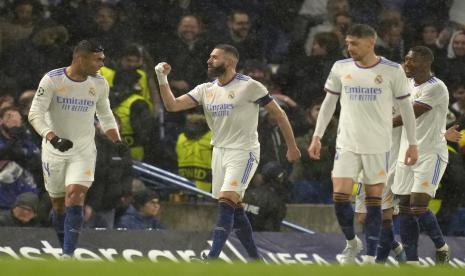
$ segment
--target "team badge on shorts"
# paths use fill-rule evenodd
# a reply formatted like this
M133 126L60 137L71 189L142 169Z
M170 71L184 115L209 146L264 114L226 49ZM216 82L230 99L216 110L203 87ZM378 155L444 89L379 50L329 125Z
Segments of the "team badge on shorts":
M230 183L231 186L233 187L237 187L238 185L237 180L232 180Z
M377 75L374 80L376 84L381 84L383 81L383 79L381 75Z
M89 90L89 95L91 96L95 96L96 92L94 87L91 87Z
M235 92L233 91L229 91L228 96L229 99L233 99L235 96Z

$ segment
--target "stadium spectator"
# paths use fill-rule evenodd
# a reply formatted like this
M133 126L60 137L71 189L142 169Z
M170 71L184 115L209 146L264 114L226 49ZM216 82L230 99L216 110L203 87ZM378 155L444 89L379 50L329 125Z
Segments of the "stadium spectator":
M457 117L460 121L460 118L465 118L465 81L461 80L461 81L451 86L452 97L453 99L452 104L450 107L451 111L456 115L456 119Z
M0 209L10 209L13 205L17 197L21 194L27 192L31 192L37 194L38 192L37 186L31 174L14 161L4 160L0 157Z
M352 21L349 12L349 2L346 0L328 0L327 7L327 17L325 21L319 25L313 27L309 30L304 46L304 50L307 55L310 55L312 48L314 44L314 38L317 33L326 32L334 32L338 34L343 35L344 37L339 37L343 42L345 35L345 33L349 28Z
M441 68L437 71L438 77L442 78L445 81L446 85L451 86L465 78L465 73L462 68L465 68L465 32L461 30L453 33L447 48L447 57L446 61L445 68Z
M95 14L100 1L88 0L75 0L73 1L60 1L55 5L50 6L50 18L55 21L60 23L68 30L70 38L67 45L75 45L79 41L83 39L88 38L91 34Z
M396 20L384 20L379 23L377 30L379 36L377 42L377 46L375 49L376 53L390 60L397 62L401 62L406 53L406 46L402 36L403 36L403 23Z
M211 164L212 154L212 146L210 143L212 135L211 131L209 130L204 114L188 114L186 120L186 125L183 132L179 135L177 142L176 148L178 167L178 174L187 178L195 183L196 187L205 191L211 192L212 178Z
M34 193L30 192L24 192L26 193L19 194L10 210L7 210L0 212L0 227L36 227L40 226L37 219L37 215L39 200L38 196Z
M21 167L33 175L34 181L38 186L39 189L42 193L44 190L42 172L42 165L40 159L40 149L35 143L32 135L26 126L20 113L20 110L15 107L9 107L0 110L0 159L14 161Z
M105 50L105 61L108 67L114 67L117 62L117 59L128 44L134 42L132 30L126 25L121 23L119 16L117 7L108 3L101 3L96 9L93 19L94 24L89 31L88 37L92 40L98 41L102 45Z
M159 196L153 191L146 190L133 194L133 202L122 216L116 221L115 228L134 229L157 230L167 228L156 218L159 213L160 209Z
M132 45L126 48L119 61L118 65L115 70L104 66L99 70L107 80L110 86L110 103L116 116L121 120L121 135L124 142L129 145L131 151L131 155L134 160L150 162L155 163L157 159L155 151L159 144L157 142L157 131L155 119L152 110L151 93L149 88L147 75L145 71L139 68L142 62L142 54L137 45Z
M68 32L64 27L49 19L37 23L30 37L19 42L17 47L11 48L4 53L3 60L5 71L9 76L17 81L20 91L24 91L30 89L35 89L40 80L46 72L54 68L64 66L69 63L71 53L69 48L66 44L68 40Z
M328 75L331 69L332 64L343 57L341 51L337 35L331 32L323 32L315 35L313 44L311 50L311 55L309 56L302 54L294 59L290 60L288 64L284 64L279 68L278 75L281 75L281 78L286 80L285 86L288 95L299 102L301 106L305 107L309 106L314 99L321 97L325 79Z
M15 0L10 7L12 11L10 17L5 20L0 21L0 54L12 47L16 47L16 45L20 40L27 39L32 33L35 26L42 18L42 6L37 0Z
M288 203L292 185L288 180L287 175L288 177L287 171L277 162L273 161L263 165L259 173L262 177L262 181L252 181L251 185L248 189L244 197L243 202L244 208L254 231L273 231L278 232L281 228L281 223L285 216L287 210L286 203Z
M238 65L238 69L241 69L243 64L246 60L253 59L264 61L265 59L264 45L253 31L253 24L252 20L247 12L239 10L234 10L229 15L227 25L229 30L217 38L217 42L229 44L237 48L241 60Z
M280 166L289 172L293 165L286 159L287 145L283 135L280 130L279 124L275 117L262 107L259 114L260 115L259 122L258 131L260 146L260 158L261 164L266 164L273 161L277 162ZM285 111L289 116L289 120L292 126L291 114L296 114L298 112L293 110L298 108L297 103L287 96L281 94L281 98L285 98L288 100L285 102L277 97L278 93L271 97L277 102L281 109Z
M113 228L115 217L115 209L121 196L123 196L123 191L132 185L132 159L129 151L129 147L120 146L116 145L106 137L100 125L97 123L96 130L95 141L97 152L97 157L94 181L87 194L86 200L86 204L95 218L90 219L92 223L89 222L88 226L95 222L94 219L103 220L107 223L104 228ZM95 227L100 227L96 225Z
M163 56L169 63L173 65L173 76L170 82L174 93L178 96L183 94L189 91L198 83L206 81L208 78L204 70L198 69L205 67L205 61L208 57L213 43L206 37L203 29L203 25L199 17L192 15L185 15L179 20L176 35L172 40L167 41Z
M321 154L319 160L314 160L305 155L299 160L293 164L292 171L289 178L293 184L292 203L320 203L327 204L332 202L331 197L332 192L331 177L331 169L333 165L333 161L335 152L335 145L337 129L337 120L333 118L323 139L324 150ZM306 111L305 118L307 122L308 129L306 134L296 138L297 145L301 151L308 149L311 139L314 134L317 118L321 107L322 97L313 100Z
M109 222L107 218L103 215L94 211L94 210L91 206L86 204L83 211L84 212L83 219L83 229L111 229L113 228L113 224L109 224ZM114 213L113 216L112 221L114 221Z

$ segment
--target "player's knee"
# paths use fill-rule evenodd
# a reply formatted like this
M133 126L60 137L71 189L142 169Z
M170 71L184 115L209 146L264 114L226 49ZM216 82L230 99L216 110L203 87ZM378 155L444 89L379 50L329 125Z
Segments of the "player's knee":
M341 203L350 202L351 200L351 195L349 194L334 192L333 195L333 202L336 203Z
M85 198L85 192L79 191L74 191L72 190L68 192L66 196L66 201L68 206L75 205L83 205Z

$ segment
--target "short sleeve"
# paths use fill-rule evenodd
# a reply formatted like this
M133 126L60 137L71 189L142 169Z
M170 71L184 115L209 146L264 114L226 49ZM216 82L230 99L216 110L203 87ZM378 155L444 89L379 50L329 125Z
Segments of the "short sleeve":
M251 88L252 92L251 94L252 98L251 101L254 102L258 102L263 101L260 99L263 99L265 97L269 94L267 88L261 83L257 81L253 81L252 90Z
M426 108L431 109L436 105L437 105L444 102L444 99L447 95L447 91L441 91L444 89L439 85L433 85L426 88L428 89L423 90L420 96L414 100L414 102L426 107Z
M410 96L409 82L402 67L398 65L398 69L396 70L395 79L393 80L392 89L395 98L399 100Z
M203 103L204 94L206 93L207 89L207 88L206 84L202 84L198 85L186 94L190 97L197 103L200 105L204 104Z
M338 95L340 95L342 88L341 78L339 73L337 69L339 64L335 63L334 64L327 78L324 88L326 92Z

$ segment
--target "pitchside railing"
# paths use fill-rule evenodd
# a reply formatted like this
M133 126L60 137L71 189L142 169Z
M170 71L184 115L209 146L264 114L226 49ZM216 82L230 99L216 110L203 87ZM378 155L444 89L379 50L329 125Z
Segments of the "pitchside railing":
M195 194L202 195L213 200L214 200L211 194L195 187L195 184L191 181L183 177L178 175L143 162L133 161L133 168L144 182L148 184L153 185L161 189L165 188L170 189L182 189L187 190ZM284 220L283 219L282 224L287 227L297 231L309 234L314 234L315 232L311 230Z

